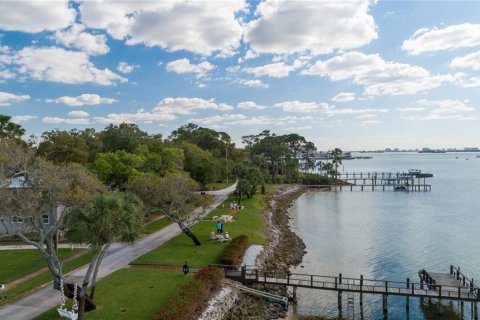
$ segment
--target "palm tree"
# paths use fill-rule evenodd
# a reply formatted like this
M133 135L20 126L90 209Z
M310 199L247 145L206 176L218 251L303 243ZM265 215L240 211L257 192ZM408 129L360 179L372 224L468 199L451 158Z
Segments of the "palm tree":
M340 148L336 148L327 152L327 156L331 159L332 159L332 163L334 167L335 171L335 178L338 174L338 168L342 163L342 158L343 152Z
M89 297L89 302L93 302L93 300L98 272L102 261L107 251L113 242L118 241L124 243L131 244L139 238L143 220L143 209L140 201L135 197L126 193L121 193L113 192L109 194L102 194L95 197L92 201L92 206L86 210L72 210L66 217L66 236L69 241L73 243L89 244L94 255L86 274L81 288L79 288L79 320L83 319L85 310L85 304L87 297L87 287L91 282L91 289Z

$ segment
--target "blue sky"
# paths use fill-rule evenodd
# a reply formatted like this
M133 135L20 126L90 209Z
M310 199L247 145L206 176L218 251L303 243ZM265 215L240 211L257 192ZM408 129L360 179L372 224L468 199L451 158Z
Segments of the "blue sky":
M169 135L171 131L189 122L229 133L239 144L241 136L258 133L266 129L278 134L299 133L315 143L322 150L338 147L346 150L432 147L436 148L480 146L479 106L480 96L480 1L291 1L275 0L183 1L21 1L0 1L0 113L10 115L33 135L49 130L93 127L100 130L109 123L134 122L147 132Z

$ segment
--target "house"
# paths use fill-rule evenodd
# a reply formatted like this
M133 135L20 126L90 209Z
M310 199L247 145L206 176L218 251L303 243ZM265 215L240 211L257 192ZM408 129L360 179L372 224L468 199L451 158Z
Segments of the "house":
M29 223L22 217L9 217L3 216L0 211L0 235L8 234L12 234L20 230L25 233L26 232L33 232L34 230L33 226ZM1 188L2 189L18 189L29 188L26 184L26 178L24 173L20 173L15 175L8 180L0 181L0 192L2 192ZM42 223L45 225L51 225L54 220L54 216L55 212L50 213L52 214L46 214L42 216ZM56 210L55 211L59 211L59 208Z

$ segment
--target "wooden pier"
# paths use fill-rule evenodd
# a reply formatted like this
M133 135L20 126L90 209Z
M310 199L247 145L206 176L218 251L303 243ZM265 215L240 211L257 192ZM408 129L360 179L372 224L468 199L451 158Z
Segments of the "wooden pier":
M473 284L473 279L469 279L460 273L460 269L450 266L450 274L434 273L429 273L424 269L419 271L420 282L414 283L408 278L404 281L396 281L365 279L362 274L359 278L353 278L343 277L341 273L337 276L327 276L307 274L300 274L261 270L256 268L244 266L240 271L226 269L225 273L226 277L241 282L246 285L257 283L262 284L291 286L295 295L297 287L321 290L336 291L338 295L338 307L340 312L342 308L342 292L360 294L360 306L363 306L363 294L383 295L383 310L386 314L388 307L388 296L406 296L406 309L409 310L409 297L416 297L432 299L468 302L472 303L472 310L474 310L474 319L478 320L477 304L480 300L480 288Z
M306 186L310 189L325 189L330 191L357 190L369 190L373 191L380 190L384 191L388 190L401 191L431 191L431 185L426 183L426 179L433 177L433 174L427 173L423 173L419 170L412 169L407 172L354 172L340 173L337 175L337 179L342 181L342 183L331 185L312 185Z

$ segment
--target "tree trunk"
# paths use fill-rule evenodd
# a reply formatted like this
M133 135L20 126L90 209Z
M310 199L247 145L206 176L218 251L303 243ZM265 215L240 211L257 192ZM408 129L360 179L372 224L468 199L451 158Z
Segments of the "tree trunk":
M104 257L110 246L110 244L106 245L104 245L96 262L96 263L92 278L92 284L90 294L90 298L93 302L94 296L94 294L96 286L96 282L100 265Z
M84 307L84 311L88 312L96 309L96 305L92 299L85 295L83 303ZM70 298L68 299L73 299L74 294L74 285L72 284L65 284L64 287L64 291L65 297ZM79 311L80 309L80 305L81 301L80 296L81 288L77 286L77 300L79 303Z
M190 237L196 246L200 246L201 244L201 243L196 236L190 229L190 228L179 225L183 233L184 233L189 237Z

